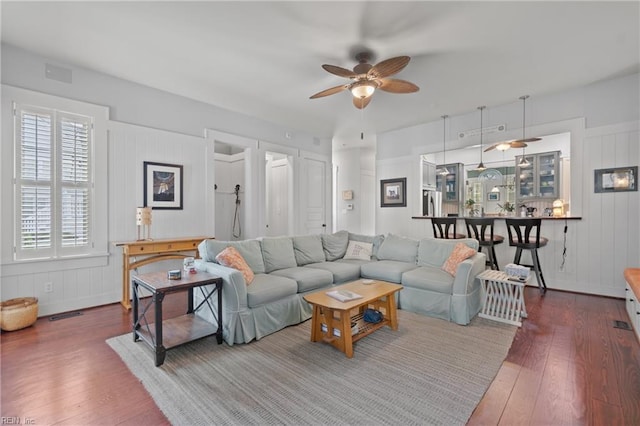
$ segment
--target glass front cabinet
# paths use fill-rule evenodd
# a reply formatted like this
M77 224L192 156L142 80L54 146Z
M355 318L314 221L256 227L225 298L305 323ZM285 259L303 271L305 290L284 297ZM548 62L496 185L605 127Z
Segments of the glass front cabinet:
M520 162L523 156L516 156L516 195L518 200L522 201L530 199L556 199L559 195L559 178L560 174L559 165L559 151L526 155L524 156L529 163L527 167L520 166Z
M436 174L436 190L442 192L442 198L443 202L460 202L463 195L463 182L464 184L462 173L463 167L463 163L453 163L444 165L450 173L444 176L440 174ZM443 166L442 165L438 165L438 169Z

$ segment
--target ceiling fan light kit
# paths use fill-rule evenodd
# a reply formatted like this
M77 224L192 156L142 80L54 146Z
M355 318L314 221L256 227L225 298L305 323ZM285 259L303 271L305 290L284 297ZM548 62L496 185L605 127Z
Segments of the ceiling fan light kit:
M338 66L325 64L321 67L326 71L337 76L352 79L351 83L333 87L311 95L310 100L335 94L347 90L351 91L354 106L359 109L363 109L369 104L371 97L377 89L391 93L411 93L419 91L419 87L412 83L404 80L388 78L404 69L412 58L408 56L401 56L388 59L373 65L367 62L371 59L371 52L361 52L355 56L359 63L354 67L352 71Z

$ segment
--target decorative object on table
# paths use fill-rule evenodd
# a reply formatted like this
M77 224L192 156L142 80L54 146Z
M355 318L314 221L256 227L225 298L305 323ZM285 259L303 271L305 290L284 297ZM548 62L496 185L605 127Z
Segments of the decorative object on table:
M183 207L183 197L182 193L183 187L183 166L179 165L168 164L149 162L144 162L144 206L156 209L174 209L181 210Z
M8 300L0 303L0 328L5 331L12 331L21 329L30 326L36 322L38 314L38 299L34 297L22 297Z
M603 169L598 169L594 170L594 193L619 192L638 191L636 179L638 174L638 166L634 166L632 167L623 167Z
M195 258L193 257L185 257L183 260L183 271L186 273L190 274L195 273L197 272L195 266Z
M152 211L151 207L138 207L136 210L137 237L137 241L147 240L151 240L150 235L150 227L152 223Z
M511 216L515 210L515 204L508 201L506 201L501 205L502 204L497 204L497 205L501 212L504 212Z
M404 178L399 178L382 180L380 181L381 197L381 207L406 207L406 177Z
M565 201L561 199L558 199L553 202L552 207L553 205L553 217L563 217L565 214Z
M471 198L470 198L465 202L465 206L468 211L468 215L471 217L477 216L478 210L475 205L475 201Z
M510 277L514 277L519 279L523 281L527 279L530 275L530 268L512 263L505 265L505 273Z
M168 271L167 276L168 279L171 280L180 280L181 278L181 271L178 269L174 270L172 270Z
M384 317L380 311L373 309L369 308L364 311L363 318L364 321L370 323L375 323L373 324L380 323L383 319Z

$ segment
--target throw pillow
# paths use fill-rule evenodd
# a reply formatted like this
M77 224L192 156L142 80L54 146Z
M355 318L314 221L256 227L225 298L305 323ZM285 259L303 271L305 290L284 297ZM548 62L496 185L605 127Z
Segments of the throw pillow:
M371 260L373 244L369 243L354 241L349 241L348 247L344 256L344 259Z
M243 274L245 281L247 285L251 284L254 278L254 273L248 265L245 260L235 247L230 246L219 252L215 259L218 263L225 266L238 270Z
M297 265L301 266L313 263L325 262L325 254L323 248L321 237L320 235L308 235L306 236L297 236L293 237L293 243L294 253Z
M460 263L476 254L476 250L462 243L457 243L448 259L445 262L441 268L453 276L455 276L457 268Z
M339 231L333 234L322 234L321 238L326 260L329 261L333 261L344 257L345 252L347 248L349 237L349 233L346 231Z

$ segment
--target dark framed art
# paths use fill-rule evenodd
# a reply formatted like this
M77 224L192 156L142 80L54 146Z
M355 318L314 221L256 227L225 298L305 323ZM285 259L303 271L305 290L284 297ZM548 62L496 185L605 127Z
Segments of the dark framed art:
M487 193L487 201L500 201L500 193L498 192L491 192Z
M638 191L637 182L638 166L633 166L631 167L623 167L603 169L598 169L594 170L594 192L596 193Z
M150 207L153 209L183 209L183 165L178 165L150 162L144 162L144 207Z
M381 207L406 207L406 178L397 178L393 179L380 180L381 196Z

